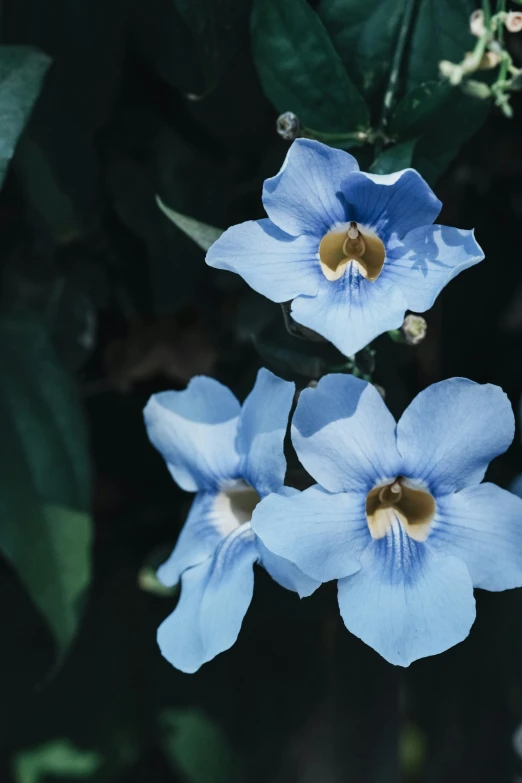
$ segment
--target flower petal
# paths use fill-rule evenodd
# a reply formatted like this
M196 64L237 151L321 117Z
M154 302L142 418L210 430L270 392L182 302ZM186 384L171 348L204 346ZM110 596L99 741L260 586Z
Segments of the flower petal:
M266 218L258 221L249 221L229 228L211 247L207 253L206 261L210 266L238 273L254 290L275 302L289 301L299 294L314 295L318 288L321 273L318 256L320 238L305 235L294 237L283 231Z
M416 659L440 653L465 639L475 619L475 606L472 583L466 567L462 561L453 557L438 557L425 546L409 538L397 522L390 533L384 538L372 542L361 557L362 567L360 571L339 581L338 597L341 614L347 628L392 664L407 666Z
M514 436L514 418L510 402L501 388L490 384L482 385L463 378L454 378L434 384L419 394L405 411L397 426L397 446L404 459L403 473L410 478L421 478L435 496L448 494L482 481L489 462L508 448Z
M522 586L522 500L509 492L489 483L467 488L457 493L437 498L437 514L427 544L438 553L459 557L467 566L475 587L493 591L498 591Z
M324 487L331 492L361 492L366 494L376 483L395 478L400 471L400 457L395 444L395 421L375 387L350 375L333 374L322 377L315 389L306 389L301 393L292 423L292 439L299 458L307 471Z
M265 181L262 198L264 206L271 220L284 231L295 236L303 234L312 234L321 239L324 234L336 224L346 221L346 207L341 191L341 183L351 172L358 171L358 164L354 157L344 151L330 147L317 141L306 139L296 139L290 147L280 172L275 176Z
M269 550L293 562L305 573L321 582L327 581L352 574L360 568L359 556L371 540L365 513L365 495L352 493L331 494L317 485L287 498L277 494L268 495L256 508L252 518L253 529Z
M184 525L173 550L167 561L160 566L157 572L158 579L166 586L172 586L178 583L184 571L189 568L202 562L212 556L222 540L239 525L237 521L231 514L228 518L223 503L219 503L220 493L216 492L199 492L195 497Z
M432 224L441 210L441 203L420 175L414 169L408 169L391 174L381 175L360 172L355 172L349 175L342 184L342 191L347 202L352 220L373 228L385 244L393 237L402 238L408 232L415 228Z
M286 468L286 460L283 446L290 412L295 392L295 384L282 380L263 367L258 373L255 385L245 401L241 412L236 443L236 447L241 459L241 476L252 485L261 496L277 491L284 483Z
M386 260L382 273L376 282L381 286L397 285L405 296L408 309L423 312L431 307L444 286L462 271L483 260L484 254L475 239L473 231L438 225L431 225L409 231L401 240L394 241L388 246Z
M249 525L244 525L229 535L222 543L212 558L184 572L180 599L174 611L159 627L157 638L162 655L174 666L182 671L189 673L197 671L201 665L232 646L237 639L243 619L252 599L254 579L253 564L259 556L254 536Z
M257 544L260 555L260 562L273 579L284 588L298 593L300 598L309 597L320 586L320 582L308 576L299 569L295 564L284 558L278 556L266 548L262 541L258 538Z
M234 447L240 411L240 404L230 390L212 378L199 376L192 379L184 391L167 391L151 396L144 410L144 417L149 439L162 455L173 478L180 487L187 491L216 488L222 479L236 477L239 459Z
M314 330L327 339L345 355L350 356L363 348L379 335L389 330L398 328L402 325L407 307L405 296L398 287L388 282L387 286L365 280L352 263L341 278L335 281L330 281L324 278L315 297L300 296L293 300L291 314L297 322Z

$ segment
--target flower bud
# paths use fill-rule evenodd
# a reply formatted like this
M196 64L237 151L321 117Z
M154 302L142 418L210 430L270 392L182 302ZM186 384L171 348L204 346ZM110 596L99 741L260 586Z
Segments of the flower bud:
M457 86L462 80L464 73L463 68L459 65L446 60L444 60L439 62L439 70L442 76L449 80L449 81L453 86Z
M276 124L277 133L285 140L292 141L299 136L300 128L300 122L298 116L291 112L285 112L278 117Z
M482 9L477 9L471 14L470 21L470 29L472 34L478 38L480 38L486 34L486 28L484 22L484 13Z
M427 332L427 321L421 316L413 314L406 315L406 317L401 328L402 335L405 343L409 345L416 345L423 341Z
M501 61L501 56L496 52L491 50L484 53L479 65L479 70L489 70L493 69L499 65Z
M491 91L488 85L483 82L476 81L471 79L462 82L461 87L462 91L466 94L480 99L488 99L491 95Z
M507 30L513 33L520 32L522 29L522 12L511 11L507 13L504 23Z

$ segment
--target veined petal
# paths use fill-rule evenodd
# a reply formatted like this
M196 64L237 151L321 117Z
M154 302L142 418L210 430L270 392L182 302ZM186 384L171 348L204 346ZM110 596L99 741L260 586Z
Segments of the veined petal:
M475 587L493 591L498 591L522 586L522 499L488 482L437 499L437 513L427 545L441 555L453 555L461 559L467 566Z
M424 545L413 540L404 532L399 522L385 538L373 540L361 557L361 571L338 581L338 598L341 615L347 628L392 664L407 666L416 659L440 653L466 638L475 619L475 604L471 579L464 563L456 557L438 557Z
M271 220L283 230L295 236L303 234L312 234L321 239L324 234L336 224L346 221L346 207L341 191L341 182L352 172L358 171L358 164L354 157L344 151L330 147L317 141L306 139L296 139L290 147L280 172L275 176L265 181L262 198L264 206Z
M306 470L324 487L331 492L357 492L366 493L377 483L396 478L400 471L400 458L395 441L395 421L375 387L350 375L333 374L322 377L315 389L306 389L301 392L292 423L292 439L298 456Z
M252 518L252 527L261 540L272 552L291 561L312 578L323 582L352 574L360 568L360 556L371 539L365 513L365 495L353 493L331 494L317 485L287 498L277 494L268 495L256 508Z
M453 378L433 385L421 392L405 411L397 426L397 447L403 458L403 475L422 479L436 498L481 482L490 461L508 448L514 436L514 418L511 406L506 394L499 387L490 384L482 385L463 378Z
M354 172L345 179L342 185L342 191L348 204L352 220L370 227L377 233L385 245L393 237L401 238L413 229L433 223L441 209L441 203L420 175L414 169L408 169L391 174L381 175L362 172Z
M388 246L386 260L382 273L376 282L381 286L397 285L405 296L408 309L423 312L431 307L439 294L446 284L462 271L483 260L484 254L475 239L473 231L438 225L429 225L409 231L401 240L392 241Z
M297 322L314 330L327 339L345 355L350 356L363 348L379 335L402 325L407 307L405 296L399 288L388 281L388 285L378 284L379 280L371 282L363 278L354 265L350 264L344 275L335 281L323 280L315 297L300 296L293 300L291 315Z
M213 557L183 573L181 595L175 610L159 627L157 638L162 655L174 666L182 671L189 673L197 671L201 665L232 646L237 639L243 619L252 599L254 579L253 564L259 557L254 535L249 525L244 525L229 535L216 550Z
M207 253L206 261L210 266L236 272L257 292L276 302L288 301L300 294L314 295L318 288L321 273L318 254L320 238L308 235L294 237L283 231L268 219L249 221L229 228L211 247Z
M258 537L257 545L260 556L260 562L265 569L278 584L287 589L296 592L302 598L310 596L320 585L320 581L313 579L304 573L292 562L275 554L268 549Z
M166 586L173 586L177 584L185 570L209 558L223 537L216 519L214 507L217 493L213 492L199 492L195 497L186 520L171 555L159 568L157 572L158 579Z
M166 461L168 469L178 485L186 491L209 490L215 489L223 479L232 478L237 475L239 459L235 449L235 441L240 411L240 404L230 390L212 378L199 376L192 379L184 391L168 391L153 395L149 400L144 410L144 417L149 439Z
M288 423L288 419L295 391L295 384L282 380L263 367L258 373L255 385L243 405L239 422L236 447L241 459L241 476L252 485L261 496L277 491L285 482L286 462L283 446Z

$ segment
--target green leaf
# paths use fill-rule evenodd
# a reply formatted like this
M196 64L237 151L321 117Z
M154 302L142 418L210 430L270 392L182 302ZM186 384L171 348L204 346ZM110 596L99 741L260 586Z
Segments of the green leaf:
M181 772L183 779L190 783L233 783L240 779L238 762L228 741L217 726L203 713L197 710L164 709L160 715L160 741L175 772Z
M90 495L89 464L82 414L72 382L56 360L42 323L30 318L5 318L0 319L0 430L2 434L0 449L2 469L0 476L0 550L12 563L20 580L49 625L61 654L65 651L75 634L78 622L78 602L89 580L90 556L90 519L87 510Z
M198 245L202 250L207 251L211 246L222 234L224 230L215 227L189 217L167 207L162 201L159 196L156 196L156 201L161 210L168 218L172 222Z
M459 148L482 126L490 110L489 102L465 95L461 91L455 90L444 105L444 110L436 114L431 121L429 129L418 142L415 148L413 158L413 165L431 185L434 185L458 152Z
M254 59L264 91L279 112L292 111L299 117L303 126L319 131L345 133L358 130L367 130L369 123L369 113L365 102L349 77L319 17L305 0L254 0L252 19L252 43Z
M402 170L411 167L413 154L417 139L413 139L390 146L380 153L371 166L370 171L377 174L387 174Z
M375 98L383 98L403 11L403 3L394 0L320 0L316 9L350 77L363 97L369 101Z
M457 88L452 87L447 81L433 81L424 83L413 89L398 103L392 115L389 125L390 134L401 139L419 135L428 129L434 115L443 110L445 104Z
M470 16L475 7L473 0L419 0L412 31L405 75L407 92L425 82L439 79L439 61L446 60L457 63L462 60L466 52L472 49L476 41L470 31L469 22Z
M14 771L17 783L43 783L47 780L49 775L69 778L73 776L79 778L89 777L99 769L102 763L101 755L97 752L84 750L74 747L68 739L57 739L36 747L19 752L13 760Z
M175 6L188 25L195 40L200 58L202 69L205 75L207 92L214 87L230 65L243 38L248 32L248 17L250 9L250 3L245 0L174 0Z
M4 180L8 166L13 155L19 137L27 122L34 103L40 92L43 80L52 60L47 55L40 51L28 46L2 46L0 48L0 113L1 119L0 142L0 188Z

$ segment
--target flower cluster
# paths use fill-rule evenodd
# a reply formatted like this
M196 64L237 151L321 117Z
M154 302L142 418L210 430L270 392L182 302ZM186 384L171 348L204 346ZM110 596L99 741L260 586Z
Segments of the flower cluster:
M159 568L158 577L167 587L181 582L181 594L175 610L160 626L157 639L163 655L177 668L191 673L235 642L253 594L255 562L282 586L307 597L324 582L337 580L340 612L347 628L392 663L405 666L418 658L442 652L467 637L475 616L474 586L495 591L522 586L522 499L483 480L490 460L505 451L514 437L514 419L509 401L500 388L457 378L437 383L419 394L396 423L375 386L350 375L332 374L301 392L291 422L291 440L303 467L317 483L301 492L285 485L284 442L295 394L295 387L263 368L242 407L230 390L211 378L195 377L185 391L154 394L143 412L150 439L163 456L173 478L182 489L197 494L171 557ZM386 176L361 173L351 155L310 140L295 140L278 175L265 183L263 199L269 218L230 228L209 250L207 263L240 273L253 288L278 302L291 301L294 320L326 337L349 356L381 332L401 326L406 308L425 311L452 276L484 258L471 232L432 224L442 205L413 169Z

